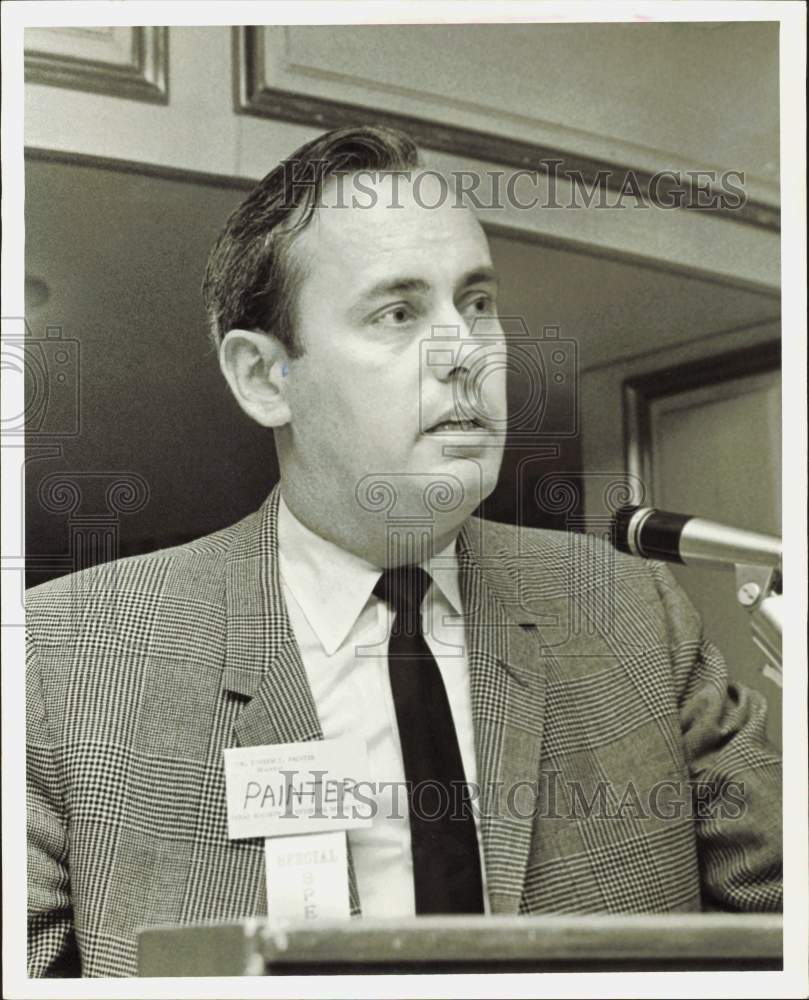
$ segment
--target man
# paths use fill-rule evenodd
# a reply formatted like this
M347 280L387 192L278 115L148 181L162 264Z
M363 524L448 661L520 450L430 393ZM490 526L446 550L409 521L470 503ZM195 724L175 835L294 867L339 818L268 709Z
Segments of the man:
M261 839L228 840L223 749L359 736L367 747L376 810L371 828L348 831L353 915L409 915L429 912L512 913L780 908L780 762L764 741L764 699L729 683L719 653L701 638L699 617L663 566L620 556L588 539L483 522L470 515L495 486L505 435L504 337L496 317L496 280L482 227L438 176L422 170L409 137L380 127L328 132L265 177L230 219L210 257L204 292L223 372L242 409L273 433L282 477L260 510L232 527L188 545L101 567L36 588L28 597L29 961L31 975L128 975L136 969L135 933L143 925L232 919L267 913ZM425 818L412 788L431 784L479 790L449 817ZM402 812L386 793L399 785L408 789ZM608 586L611 616L594 613Z

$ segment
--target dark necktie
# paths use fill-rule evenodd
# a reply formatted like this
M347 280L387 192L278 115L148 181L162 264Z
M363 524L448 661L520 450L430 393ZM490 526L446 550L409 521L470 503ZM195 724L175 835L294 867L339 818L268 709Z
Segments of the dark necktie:
M467 795L462 760L445 687L437 664L425 640L422 629L421 605L432 578L420 567L408 566L385 571L373 591L395 611L388 652L390 680L393 694L407 784L417 914L456 913L483 913L482 880L476 830Z

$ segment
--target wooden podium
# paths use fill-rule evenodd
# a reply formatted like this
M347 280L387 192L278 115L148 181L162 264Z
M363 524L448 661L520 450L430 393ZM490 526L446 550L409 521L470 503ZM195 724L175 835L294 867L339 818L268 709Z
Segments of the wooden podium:
M283 929L256 919L233 923L147 928L139 934L139 976L202 976L489 972L775 970L782 968L782 916L761 914L743 915L711 913L664 915L651 914L574 916L556 915L529 917L423 917L404 920L360 919L331 923L290 925Z

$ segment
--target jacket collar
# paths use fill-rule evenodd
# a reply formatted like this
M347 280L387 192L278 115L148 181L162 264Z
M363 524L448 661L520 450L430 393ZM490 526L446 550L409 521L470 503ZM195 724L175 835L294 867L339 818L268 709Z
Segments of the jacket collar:
M234 728L239 746L265 745L322 740L323 735L312 694L283 599L279 575L277 522L280 490L276 485L260 509L239 524L236 538L228 554L226 576L226 608L227 618L226 659L222 685L225 690L250 700L237 717ZM350 848L348 854L349 893L352 916L360 914L360 902Z
M284 593L287 598L291 595L326 654L331 657L341 646L354 628L380 577L380 568L314 533L301 523L289 509L281 496L279 501L277 526L279 563ZM458 576L456 541L455 537L443 551L421 563L432 579L434 588L439 591L457 616L463 612Z
M473 518L465 525L459 539L459 557L464 605L478 776L482 802L481 830L491 912L495 914L517 914L533 835L534 813L538 804L539 765L545 709L545 662L536 614L525 608L521 600L519 578L508 569L509 551L490 540L504 532L502 526L487 533L487 523Z

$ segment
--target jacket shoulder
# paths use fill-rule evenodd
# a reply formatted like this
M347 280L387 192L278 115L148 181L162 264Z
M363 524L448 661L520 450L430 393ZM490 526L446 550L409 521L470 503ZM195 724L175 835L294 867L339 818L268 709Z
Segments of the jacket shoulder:
M550 564L567 564L573 553L582 551L586 547L589 555L600 560L607 560L628 569L640 570L644 575L648 575L648 565L645 561L621 552L614 548L608 537L590 532L586 533L517 525L473 517L470 521L472 533L490 553L497 550L506 557L526 556L539 558L546 566Z
M241 522L181 545L105 563L51 580L28 590L25 595L26 623L30 636L40 648L59 644L83 634L101 633L116 642L138 643L137 635L149 635L151 625L159 621L194 622L200 627L224 615L227 556L239 532L256 514L252 514Z
M120 583L129 583L160 568L173 568L183 573L195 570L215 571L223 561L240 523L179 545L99 564L77 572L66 574L26 590L26 604L35 606L39 603L66 591L89 590L105 578L114 576Z
M595 599L608 600L617 615L623 607L631 621L640 606L663 625L665 598L670 591L681 592L668 570L663 564L619 552L606 534L528 527L472 518L470 522L470 536L483 565L499 564L505 568L521 594L533 593L544 598L585 604Z

